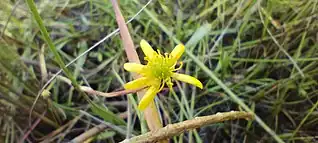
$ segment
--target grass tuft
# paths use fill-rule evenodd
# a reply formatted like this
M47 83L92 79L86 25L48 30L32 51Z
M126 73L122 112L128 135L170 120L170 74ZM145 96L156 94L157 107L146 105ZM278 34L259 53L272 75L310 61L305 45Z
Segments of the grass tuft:
M164 125L171 124L193 119L197 117L235 110L243 110L255 113L256 117L254 121L233 120L201 127L171 138L171 142L317 142L317 136L318 76L318 43L317 34L318 0L283 0L277 1L229 0L147 1L133 0L121 0L119 4L140 59L144 63L143 54L138 44L141 39L146 39L154 48L164 52L171 51L177 43L185 43L187 53L181 58L184 63L181 72L197 77L205 85L202 91L188 84L176 82L172 92L165 88L155 99ZM127 60L112 6L110 1L86 0L52 1L16 0L2 0L0 6L0 87L0 124L0 142L37 142L41 141L56 142L66 142L85 136L86 141L120 142L129 137L147 132L145 122L139 118L143 116L137 109L138 101L135 94L110 98L100 97L96 95L87 95L78 90L80 86L89 87L97 91L110 92L123 90L123 84L131 80L131 76L123 69L123 65ZM45 88L48 97L39 96ZM61 78L71 80L72 84L66 83ZM98 131L97 127L103 127L104 131ZM87 135L93 130L94 134ZM28 120L30 112L32 118Z

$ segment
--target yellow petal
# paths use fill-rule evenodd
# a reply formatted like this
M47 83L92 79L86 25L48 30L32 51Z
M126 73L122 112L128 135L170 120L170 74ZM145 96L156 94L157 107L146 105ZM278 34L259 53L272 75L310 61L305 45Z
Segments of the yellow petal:
M152 100L153 102L154 97L155 97L158 90L159 89L155 86L151 86L144 95L142 99L140 101L138 107L139 110L143 110L149 105Z
M175 62L176 61L181 57L185 50L185 48L183 44L178 44L173 50L171 53L172 57L174 57Z
M198 87L202 89L203 87L202 83L197 79L191 76L183 74L174 73L172 76L174 79L179 80L184 82L189 83Z
M124 69L131 72L135 72L140 74L141 72L142 74L142 71L144 67L145 66L140 64L134 63L125 63L124 65Z
M153 49L149 44L148 42L142 39L140 43L140 45L144 54L145 54L145 56L151 59L152 58L155 53L156 55L156 53Z
M124 88L127 89L132 90L142 88L148 86L149 86L150 82L149 82L150 80L149 79L145 77L140 77L142 78L139 78L135 80L129 82L124 85Z

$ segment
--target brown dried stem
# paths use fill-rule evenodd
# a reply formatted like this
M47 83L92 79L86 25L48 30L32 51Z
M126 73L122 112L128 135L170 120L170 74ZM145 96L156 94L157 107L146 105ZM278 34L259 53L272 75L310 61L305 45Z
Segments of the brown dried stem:
M253 118L253 114L251 113L239 111L229 111L231 112L219 113L212 115L193 118L195 119L188 120L174 124L167 125L166 127L137 136L134 137L130 139L126 139L120 143L136 143L134 142L142 143L155 142L167 139L180 134L186 131L187 131L201 127L209 124L226 121L229 120L241 119L252 120Z
M82 134L78 136L72 140L72 143L78 143L83 142L89 138L103 131L108 128L107 125L103 124L100 124L86 131Z
M104 130L110 127L102 123L98 125L91 128L78 136L73 139L72 139L71 143L80 143L85 142L91 138L92 137L100 133L101 132L106 131ZM119 117L123 119L125 119L127 114L128 113L124 112L117 115L119 116Z

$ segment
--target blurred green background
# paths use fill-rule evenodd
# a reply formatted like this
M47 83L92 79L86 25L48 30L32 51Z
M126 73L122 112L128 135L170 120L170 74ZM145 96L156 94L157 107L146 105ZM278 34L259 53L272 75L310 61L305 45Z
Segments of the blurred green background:
M198 59L201 66L185 53L182 58L184 66L181 72L196 76L204 85L203 91L179 82L173 85L176 93L165 90L158 95L156 100L165 125L179 122L201 116L234 110L244 110L229 97L226 92L208 75L211 71L246 104L282 139L287 142L317 142L318 138L318 87L317 83L318 75L318 0L312 0L154 0L127 25L142 61L143 54L138 44L141 39L145 39L155 48L168 53L174 48L176 39L187 45L186 49ZM71 86L66 82L63 74L52 82L47 89L51 92L50 96L40 97L32 113L31 122L29 120L29 114L37 94L50 77L60 69L58 62L54 60L54 54L50 51L25 0L1 0L0 7L0 142L10 143L21 142L67 142L104 121L110 125L105 130L91 137L88 142L118 142L124 140L127 134L138 135L145 126L141 123L136 112L136 95L107 98L92 95L88 96L97 104L93 106ZM67 64L107 35L108 39L72 64L68 68L79 85L89 86L98 91L109 92L123 90L122 84L131 80L131 74L123 70L123 65L127 60L119 34L110 34L118 28L110 0L35 0L36 7L53 42L64 63ZM171 142L191 142L195 143L206 142L276 142L256 121L234 120L202 127L171 138ZM120 8L127 22L149 1L143 0L120 0ZM208 67L209 71L203 70L201 65Z

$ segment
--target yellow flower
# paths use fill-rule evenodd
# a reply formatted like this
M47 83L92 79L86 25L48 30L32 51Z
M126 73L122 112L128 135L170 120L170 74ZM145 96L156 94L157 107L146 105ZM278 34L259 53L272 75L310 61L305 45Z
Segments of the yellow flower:
M145 55L145 60L147 61L147 65L143 65L135 63L124 63L124 69L128 71L137 73L141 75L142 77L127 83L124 85L125 89L129 89L131 90L143 88L148 86L148 90L140 101L138 107L140 110L144 110L154 98L156 94L162 90L165 84L171 89L173 85L171 78L192 84L202 89L203 87L202 83L197 79L193 77L188 75L175 73L175 71L179 70L182 66L182 62L180 62L180 66L176 68L177 61L181 56L184 52L185 48L183 44L177 45L170 54L166 53L165 52L163 56L158 49L156 53L149 44L149 43L144 40L141 40L140 45Z

